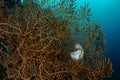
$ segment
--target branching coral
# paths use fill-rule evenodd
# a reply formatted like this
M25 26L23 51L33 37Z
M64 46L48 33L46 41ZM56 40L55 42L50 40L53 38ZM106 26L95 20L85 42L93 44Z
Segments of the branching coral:
M2 16L0 22L0 40L2 40L10 45L14 46L14 50L12 52L10 57L3 56L0 58L1 62L0 63L6 67L8 67L6 71L7 75L6 79L21 80L33 80L31 79L40 80L101 80L112 75L112 64L109 59L107 59L103 56L102 51L104 51L105 47L104 40L105 42L104 36L100 35L103 34L100 29L100 25L96 23L93 23L88 20L89 18L89 9L87 5L81 9L79 14L75 15L74 6L73 6L75 2L74 0L69 0L68 3L64 2L64 0L60 2L62 4L55 4L59 7L52 6L54 7L54 9L46 8L46 9L34 3L28 2L32 0L25 1L24 7L16 7L16 11L12 14L7 16ZM76 42L80 43L83 45L85 53L84 59L75 61L70 58L69 52L71 52L72 48L72 47L67 48L67 46L74 44ZM48 0L44 0L41 5L46 5L48 4L44 1L50 2ZM72 9L67 6L67 4L72 4L68 6L72 6ZM62 11L60 14L54 15L60 11ZM66 13L64 9L68 9ZM81 17L77 18L78 15Z

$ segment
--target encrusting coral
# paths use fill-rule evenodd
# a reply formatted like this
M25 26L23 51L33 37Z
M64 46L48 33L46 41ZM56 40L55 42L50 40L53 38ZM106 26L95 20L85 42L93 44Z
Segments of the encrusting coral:
M0 23L0 42L1 42L7 46L9 46L8 48L11 52L9 57L4 56L0 56L0 64L4 65L5 68L6 66L6 73L4 73L8 76L1 79L6 80L6 79L19 80L103 80L103 79L111 76L113 71L112 68L112 64L109 59L105 58L103 52L104 54L106 44L104 34L102 30L101 29L99 24L95 22L91 22L90 17L90 9L89 9L87 4L85 4L85 6L80 8L79 10L75 10L75 4L74 4L76 0L63 0L51 6L54 8L47 8L50 7L49 2L49 0L42 1L40 6L32 1L33 0L25 0L24 7L18 7L16 5L15 12L12 14L6 13L6 15L1 14ZM74 49L70 46L73 46L76 42L81 44L83 46L84 52L84 58L81 60L72 60L69 53ZM48 7L43 7L44 5L48 5ZM3 54L1 50L0 54ZM59 14L57 13L62 12Z

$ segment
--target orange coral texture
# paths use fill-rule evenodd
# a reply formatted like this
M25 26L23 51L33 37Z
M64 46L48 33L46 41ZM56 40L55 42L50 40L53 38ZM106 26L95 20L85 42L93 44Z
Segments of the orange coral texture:
M3 13L7 15L7 16L1 14L0 23L0 39L4 39L9 45L14 45L15 47L11 54L10 58L4 56L0 58L0 62L5 66L11 65L12 66L8 68L6 72L7 74L7 78L11 78L14 80L30 80L34 77L35 80L102 80L105 78L110 77L113 71L112 68L112 64L109 59L105 58L102 52L105 50L105 42L104 37L98 36L103 33L100 30L100 25L96 23L91 24L89 20L86 20L89 22L85 23L82 23L82 25L76 25L80 27L73 27L71 28L75 28L76 32L75 33L71 30L70 26L74 26L74 22L75 24L77 20L70 21L72 19L67 16L64 20L58 16L61 16L59 15L55 16L52 14L55 14L55 10L53 11L49 9L43 9L40 5L39 7L35 4L24 4L24 7L16 7L14 13L12 14ZM66 48L65 43L70 44L71 44L71 41L76 41L82 43L83 43L83 47L84 49L85 55L83 60L74 61L70 59L69 53L72 49L72 47L70 48ZM85 22L83 18L88 15L86 11L79 20ZM70 35L75 35L73 34L84 37L82 39L80 38L76 39ZM99 44L96 45L97 39L99 42L99 40L103 41L102 43L103 47ZM81 8L83 13L87 6L83 7L85 8ZM67 10L70 10L72 12L71 8ZM73 0L68 0L71 1L75 1ZM62 8L63 4L61 7ZM87 26L85 27L82 26Z

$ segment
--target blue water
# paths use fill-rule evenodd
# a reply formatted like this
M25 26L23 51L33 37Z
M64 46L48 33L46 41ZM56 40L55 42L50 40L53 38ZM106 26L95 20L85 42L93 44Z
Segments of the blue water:
M112 78L109 80L120 80L120 0L77 0L77 2L78 6L84 3L84 2L88 2L90 7L92 11L92 20L99 20L104 31L105 31L107 43L107 47L106 56L110 58L113 64L114 73Z

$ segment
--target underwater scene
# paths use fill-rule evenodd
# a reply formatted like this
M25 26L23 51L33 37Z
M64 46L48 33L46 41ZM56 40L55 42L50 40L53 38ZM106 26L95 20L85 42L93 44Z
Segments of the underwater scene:
M119 6L120 0L0 0L0 80L120 80L120 52L119 48L120 42L120 11Z

